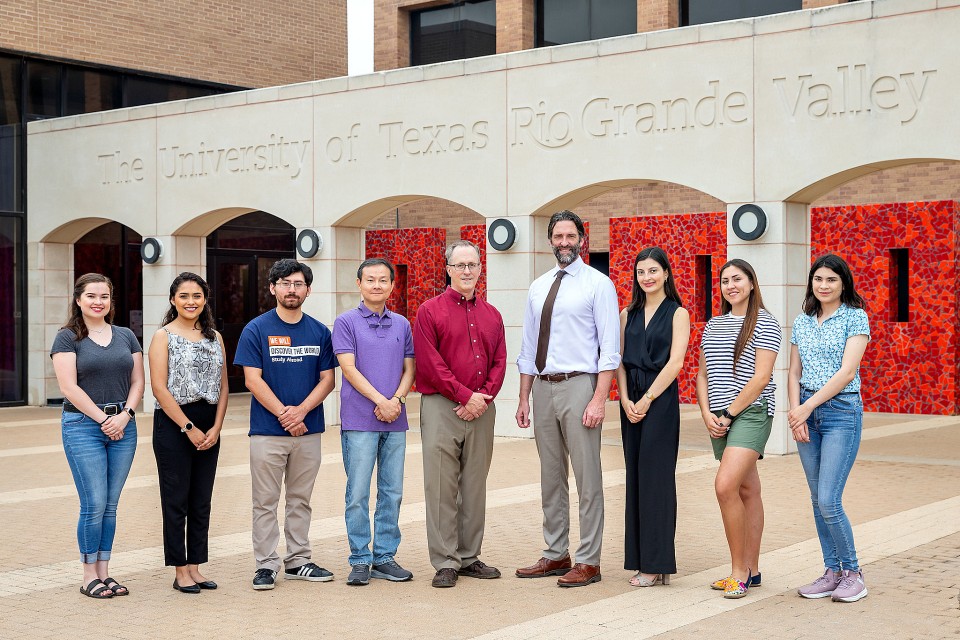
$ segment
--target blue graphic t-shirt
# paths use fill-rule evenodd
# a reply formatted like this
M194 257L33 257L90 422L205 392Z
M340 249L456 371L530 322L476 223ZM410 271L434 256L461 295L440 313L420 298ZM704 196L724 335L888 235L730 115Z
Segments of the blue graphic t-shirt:
M321 371L332 370L337 364L333 353L330 330L320 322L305 314L297 324L289 324L281 320L274 309L259 316L246 325L240 338L234 360L234 365L261 368L263 378L273 392L284 405L299 405L319 383ZM275 416L252 397L249 435L289 436ZM324 432L323 408L321 404L306 415L304 422L308 434Z

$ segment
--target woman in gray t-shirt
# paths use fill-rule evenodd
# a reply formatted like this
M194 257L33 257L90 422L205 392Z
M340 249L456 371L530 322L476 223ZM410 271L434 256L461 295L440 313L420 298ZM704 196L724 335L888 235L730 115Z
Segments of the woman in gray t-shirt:
M130 329L113 326L113 287L110 279L100 274L86 274L77 279L67 321L54 340L50 355L63 398L62 433L64 449L80 497L80 514L77 532L83 570L82 594L99 599L128 595L129 590L109 576L108 565L115 535L117 504L135 454L137 437L134 408L141 402L144 389L143 349Z

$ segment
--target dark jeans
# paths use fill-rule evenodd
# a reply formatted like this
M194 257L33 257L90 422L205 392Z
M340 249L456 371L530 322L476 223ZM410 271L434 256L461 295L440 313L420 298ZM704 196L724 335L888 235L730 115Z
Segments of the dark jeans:
M164 557L166 566L180 566L205 563L208 559L208 535L212 495L220 447L220 441L209 450L198 451L185 433L160 408L155 411L153 445L158 468L163 524ZM217 405L199 401L181 406L185 414L196 427L205 433L212 427L216 416Z

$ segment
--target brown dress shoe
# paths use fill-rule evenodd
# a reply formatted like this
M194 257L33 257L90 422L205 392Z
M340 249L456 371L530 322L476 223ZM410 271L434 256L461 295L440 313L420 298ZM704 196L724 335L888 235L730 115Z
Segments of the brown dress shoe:
M600 565L590 565L578 563L570 571L558 579L558 586L563 587L576 587L585 586L601 580L600 569Z
M444 568L437 571L432 581L432 586L438 588L445 588L454 587L458 579L457 572L451 568Z
M477 560L469 565L460 569L457 573L462 576L483 579L491 579L500 578L501 574L499 570L493 567L486 565L481 560Z
M568 555L559 560L551 560L545 557L541 557L536 563L527 567L516 569L516 576L522 578L536 578L557 575L561 576L567 573L571 568L571 559Z

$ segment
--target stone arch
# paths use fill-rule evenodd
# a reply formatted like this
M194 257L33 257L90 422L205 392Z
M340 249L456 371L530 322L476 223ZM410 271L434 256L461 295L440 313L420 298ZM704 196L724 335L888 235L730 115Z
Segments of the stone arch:
M46 243L73 244L91 231L107 223L116 222L143 234L140 229L123 221L105 217L85 217L72 220L46 232L38 241Z
M881 171L925 163L936 162L957 162L957 159L945 158L900 158L865 164L833 172L797 189L783 200L809 204L836 189L852 181L867 175Z

